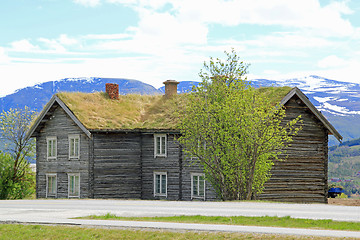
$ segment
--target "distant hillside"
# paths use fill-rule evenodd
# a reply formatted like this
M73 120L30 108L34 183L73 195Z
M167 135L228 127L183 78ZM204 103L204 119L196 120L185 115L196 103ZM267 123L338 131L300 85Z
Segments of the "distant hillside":
M329 147L329 162L328 169L329 185L331 184L340 185L344 187L347 195L356 193L360 195L360 138L345 142L344 142L337 146Z
M17 90L15 93L8 95L0 99L0 111L6 111L11 108L17 107L22 108L27 106L34 110L40 111L47 102L49 101L53 94L60 92L88 92L105 91L105 83L115 83L119 84L119 88L120 94L136 93L143 94L160 94L161 92L152 86L136 80L117 78L68 78L59 80L47 82Z

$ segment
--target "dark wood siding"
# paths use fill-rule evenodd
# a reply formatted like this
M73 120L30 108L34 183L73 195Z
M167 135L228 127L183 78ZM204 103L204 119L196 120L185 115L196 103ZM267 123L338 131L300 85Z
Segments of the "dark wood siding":
M167 157L158 157L154 158L154 134L144 134L142 137L142 199L157 199L180 200L181 198L180 183L181 179L180 172L180 166L181 158L180 154L179 145L175 140L173 134L167 134ZM159 196L155 197L154 194L154 172L167 172L167 198Z
M258 198L265 200L293 202L315 202L324 203L328 200L326 195L327 187L327 158L328 132L320 121L311 112L300 99L295 96L286 103L286 117L283 122L286 122L301 115L303 129L295 136L286 153L282 158L287 157L285 161L277 161L273 167L271 179L265 185L265 190Z
M46 198L46 174L57 173L57 198L68 198L68 173L80 173L80 198L125 198L150 199L191 200L191 173L201 173L202 169L184 156L174 134L167 134L167 156L154 158L154 133L137 132L127 133L105 133L93 132L90 140L56 102L44 120L44 124L35 132L37 146L36 150L37 158L37 198ZM327 173L328 131L324 126L299 98L295 96L286 103L286 115L285 122L302 115L302 129L286 151L287 160L283 161L277 161L272 170L272 177L265 185L265 190L258 198L266 200L296 202L326 202L327 180ZM154 172L167 172L167 197L159 196L154 197ZM80 159L69 159L69 145L68 138L69 134L78 134L80 138ZM57 137L57 158L52 160L46 158L47 148L46 137ZM211 185L207 181L206 186L205 200L216 200L216 195Z
M200 165L196 163L196 161L184 156L184 158L182 170L182 180L181 184L182 188L182 200L187 200L185 201L194 200L199 200L197 199L191 199L191 174L194 173L203 173L203 171ZM205 199L206 201L210 200L216 200L216 194L213 188L210 183L206 181L205 186Z
M94 146L93 145L94 153L93 159L94 168L94 185L93 194L94 198L141 198L141 153L140 144L141 135L134 133L111 133L95 134L94 132L93 136Z
M37 134L36 140L37 166L37 198L46 198L46 173L57 173L57 198L68 198L68 173L80 173L80 198L89 198L89 139L82 131L68 116L62 108L58 107L54 107L51 120L47 121L44 126ZM68 138L69 134L79 134L80 138L80 159L69 159L69 145ZM57 159L47 159L47 146L46 137L57 137Z

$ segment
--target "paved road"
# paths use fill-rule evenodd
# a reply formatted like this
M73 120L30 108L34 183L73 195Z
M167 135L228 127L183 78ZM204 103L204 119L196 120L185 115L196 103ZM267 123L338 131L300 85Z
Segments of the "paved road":
M296 218L323 219L329 219L345 221L355 221L360 222L360 207L344 206L338 206L322 204L294 204L272 203L240 202L204 202L160 201L122 200L16 200L12 201L0 201L0 221L10 221L40 223L55 223L87 225L99 225L134 227L164 228L175 229L232 231L247 232L271 233L296 234L301 234L323 236L339 236L360 237L360 233L353 232L310 230L302 230L282 228L251 227L235 226L191 224L151 223L152 222L142 223L136 222L102 221L71 219L70 218L95 214L104 214L109 212L121 216L159 216L182 215L233 216L290 216Z

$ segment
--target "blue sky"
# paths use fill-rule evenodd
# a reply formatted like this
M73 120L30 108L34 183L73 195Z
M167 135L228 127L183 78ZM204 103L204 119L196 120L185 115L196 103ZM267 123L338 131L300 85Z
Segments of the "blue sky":
M211 57L224 57L223 52L234 48L244 61L251 64L248 78L281 79L306 76L313 74L337 80L360 83L360 0L304 0L300 1L278 0L30 0L0 1L0 71L1 81L0 96L8 94L19 88L33 85L37 83L69 77L114 77L136 79L160 87L165 79L173 79L181 81L190 80L199 80L198 75L204 61Z

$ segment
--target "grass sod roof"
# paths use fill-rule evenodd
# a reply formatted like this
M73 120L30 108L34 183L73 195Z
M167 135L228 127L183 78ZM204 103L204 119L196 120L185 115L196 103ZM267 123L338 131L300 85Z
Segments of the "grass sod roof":
M120 95L118 100L111 100L106 93L102 92L91 93L69 92L62 92L57 95L66 105L87 129L92 130L146 129L175 129L179 120L177 109L185 107L187 94L180 94L166 100L162 95L142 95L136 94ZM263 94L266 94L274 105L281 101L291 89L290 87L266 87L257 89Z

